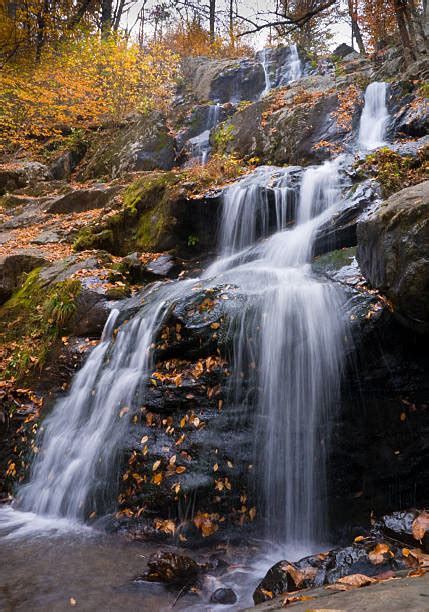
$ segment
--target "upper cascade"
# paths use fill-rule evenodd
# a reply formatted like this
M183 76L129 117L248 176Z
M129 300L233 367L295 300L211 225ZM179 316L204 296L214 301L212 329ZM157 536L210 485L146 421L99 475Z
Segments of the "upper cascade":
M385 144L386 131L388 126L389 116L386 104L387 88L387 83L383 82L373 82L366 88L364 106L360 120L359 135L359 145L362 150L372 150Z
M298 52L297 44L293 44L287 47L264 48L255 55L260 62L264 71L265 81L265 86L261 94L261 99L265 96L274 88L287 85L300 79L302 75L302 64Z

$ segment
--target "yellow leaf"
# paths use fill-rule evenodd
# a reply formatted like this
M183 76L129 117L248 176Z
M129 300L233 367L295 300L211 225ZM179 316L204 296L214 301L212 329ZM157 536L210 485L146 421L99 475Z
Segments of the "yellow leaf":
M161 460L156 460L158 461L155 461L152 467L152 470L155 471L157 470L161 463Z

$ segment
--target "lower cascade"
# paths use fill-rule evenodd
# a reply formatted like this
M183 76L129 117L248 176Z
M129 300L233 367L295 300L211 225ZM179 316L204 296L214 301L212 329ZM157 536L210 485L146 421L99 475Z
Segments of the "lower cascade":
M344 331L341 315L341 296L332 285L313 277L310 262L315 232L332 214L341 200L340 158L303 171L298 168L262 168L233 185L226 191L220 234L219 258L204 272L202 281L207 288L233 283L244 297L244 307L232 322L235 350L231 394L236 398L245 396L239 371L255 357L256 366L245 374L258 391L251 401L242 400L255 419L254 449L257 481L264 513L267 536L308 545L324 537L324 465L329 436L329 418L338 396ZM176 299L192 295L193 279L153 286L144 296L145 304L136 316L120 328L115 338L110 339L120 313L112 311L100 342L77 375L67 396L59 401L45 422L39 443L40 450L32 467L30 482L19 489L17 508L36 514L82 520L92 512L100 514L113 510L116 496L121 443L128 426L127 412L132 405L144 403L144 385L153 367L153 343L170 304ZM267 189L274 195L274 213L268 213L273 208L266 197ZM292 217L296 223L289 229Z

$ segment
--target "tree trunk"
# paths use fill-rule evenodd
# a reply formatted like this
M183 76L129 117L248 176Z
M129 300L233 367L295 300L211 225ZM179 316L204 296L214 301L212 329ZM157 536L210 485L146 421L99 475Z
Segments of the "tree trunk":
M210 16L209 18L210 40L211 43L213 44L215 40L215 16L216 4L216 0L210 0L209 9Z
M366 52L358 21L357 8L353 6L353 0L348 0L348 10L351 21L352 35L352 40L355 39L359 49L359 52L364 56Z
M114 21L113 28L115 32L118 30L124 7L125 1L126 0L119 0L116 11Z
M395 16L398 27L399 32L404 53L404 57L406 64L410 64L416 58L410 37L407 27L405 14L406 12L406 4L407 0L393 0Z
M112 0L101 0L101 30L103 38L108 37L111 31L112 23Z
M235 40L234 33L234 15L233 11L234 5L234 0L230 0L229 9L229 28L230 42L232 47L234 47Z
M46 15L49 10L49 0L44 0L43 4L37 17L37 24L36 45L35 60L36 64L40 62L42 50L44 45L46 41Z

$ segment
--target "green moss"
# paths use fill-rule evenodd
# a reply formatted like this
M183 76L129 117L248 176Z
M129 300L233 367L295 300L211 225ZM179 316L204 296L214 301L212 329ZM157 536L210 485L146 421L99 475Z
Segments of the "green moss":
M224 122L213 132L213 137L214 151L219 154L224 155L227 151L229 144L234 140L233 131L233 125L228 123Z
M420 96L424 98L429 98L429 83L427 82L426 82L418 88L417 93Z
M89 249L103 249L118 255L124 255L134 250L151 250L156 249L159 237L168 222L170 204L176 199L176 188L182 175L171 172L151 172L131 184L124 193L123 200L123 206L119 212L107 218L102 224L98 223L82 229L79 233L73 245L74 250L79 251Z
M335 271L345 266L350 265L352 259L355 255L356 251L356 247L350 247L336 250L316 257L313 263L313 269L318 272Z
M5 379L13 377L18 379L29 373L32 368L43 365L49 351L57 339L66 332L68 323L76 312L76 299L80 291L81 286L79 280L69 279L55 284L47 289L40 281L40 267L29 273L24 283L0 309L0 319L3 323L0 338L8 354L7 361L8 365L3 375Z
M387 198L394 193L408 186L416 184L424 180L427 169L426 151L422 149L416 158L409 156L402 156L386 147L384 147L368 155L363 161L359 162L358 167L361 176L371 176L377 179L380 183L383 197Z

